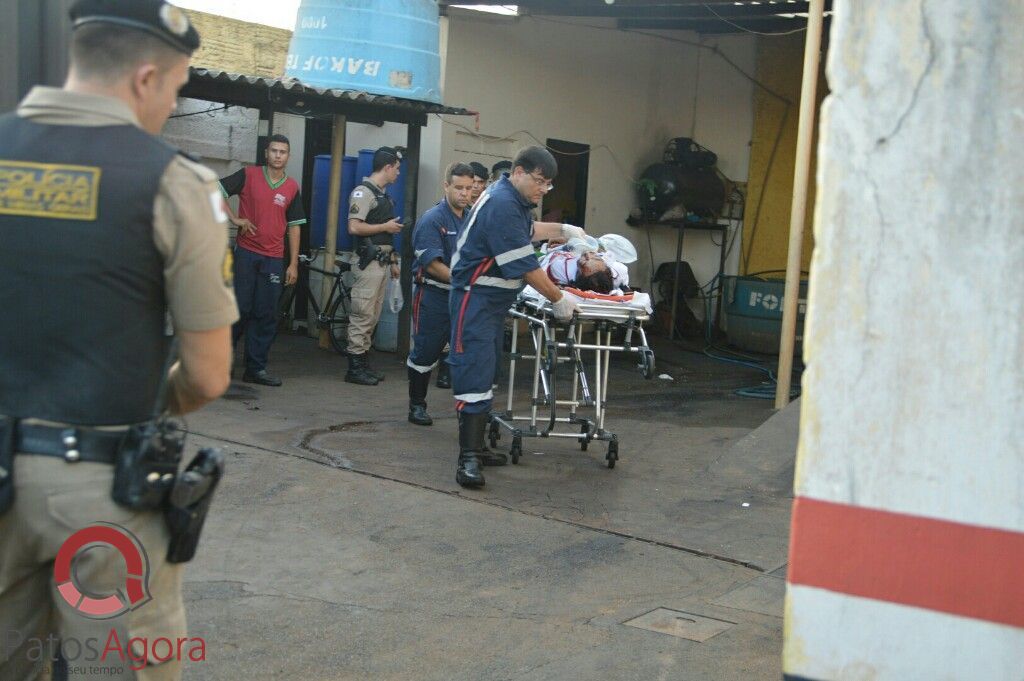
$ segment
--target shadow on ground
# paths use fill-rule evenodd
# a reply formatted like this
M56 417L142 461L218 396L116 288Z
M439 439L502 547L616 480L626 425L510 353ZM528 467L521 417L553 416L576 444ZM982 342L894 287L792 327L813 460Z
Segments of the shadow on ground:
M788 409L754 432L772 414L770 402L736 397L732 390L761 381L761 374L696 355L659 350L659 371L673 378L644 381L626 361L613 364L607 426L620 438L620 460L613 471L605 467L603 444L593 443L586 453L569 440L526 439L521 465L486 469L487 487L468 492L454 484L456 429L450 393L433 388L428 398L436 423L428 429L406 423L405 368L391 355L374 357L388 379L376 388L357 387L342 382L345 360L299 337L281 337L275 345L272 368L286 383L278 389L235 383L226 397L189 420L196 441L220 444L231 452L231 466L187 582L191 630L209 640L209 661L188 669L186 678L449 679L728 679L779 678L784 575L797 409ZM694 615L728 622L726 630L703 643L622 624L659 607L683 612L669 624L685 628ZM526 397L527 377L520 375L516 393Z

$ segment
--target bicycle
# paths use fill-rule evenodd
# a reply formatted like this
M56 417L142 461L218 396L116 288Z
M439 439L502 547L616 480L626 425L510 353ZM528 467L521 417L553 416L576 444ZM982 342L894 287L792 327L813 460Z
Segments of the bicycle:
M322 249L312 251L311 255L299 254L298 268L307 270L305 281L308 302L313 306L316 316L317 329L327 329L332 347L340 354L347 355L349 319L351 307L351 288L344 283L342 275L351 270L351 265L335 257L335 267L332 273L313 265ZM308 272L315 272L334 279L329 296L323 308L317 303L318 298L309 283ZM298 284L285 288L278 305L279 321L290 318Z

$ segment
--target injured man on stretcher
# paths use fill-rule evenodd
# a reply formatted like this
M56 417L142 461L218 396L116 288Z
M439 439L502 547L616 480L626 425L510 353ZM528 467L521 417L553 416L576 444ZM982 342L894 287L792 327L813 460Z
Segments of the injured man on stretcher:
M587 250L581 253L579 248L574 248L572 244L542 247L540 266L554 283L563 286L570 286L580 290L606 294L620 295L629 291L629 275L626 265L618 261L610 251Z

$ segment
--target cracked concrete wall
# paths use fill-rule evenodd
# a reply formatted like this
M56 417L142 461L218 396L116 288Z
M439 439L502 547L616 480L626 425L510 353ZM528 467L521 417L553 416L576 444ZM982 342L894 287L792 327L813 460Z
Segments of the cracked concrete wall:
M827 72L832 91L822 113L811 282L804 348L806 362L787 602L785 664L787 673L806 678L938 679L1019 678L1024 665L1024 595L1018 582L1024 547L1024 250L1024 80L1023 3L992 0L837 0ZM804 528L820 522L827 508L834 523L813 542ZM843 535L843 548L822 561L830 533Z

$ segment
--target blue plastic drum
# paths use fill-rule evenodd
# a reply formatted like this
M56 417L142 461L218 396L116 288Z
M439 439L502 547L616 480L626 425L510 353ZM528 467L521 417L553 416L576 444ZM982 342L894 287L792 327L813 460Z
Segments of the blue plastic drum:
M319 155L315 157L310 222L310 244L314 247L321 247L325 246L328 201L330 186L330 155ZM361 180L362 176L357 177L357 158L346 156L343 161L341 200L336 241L338 250L352 250L352 237L348 232L348 198L356 183Z

